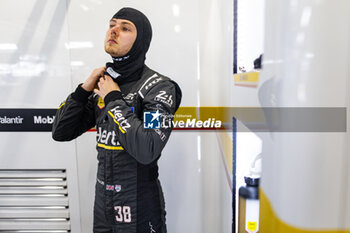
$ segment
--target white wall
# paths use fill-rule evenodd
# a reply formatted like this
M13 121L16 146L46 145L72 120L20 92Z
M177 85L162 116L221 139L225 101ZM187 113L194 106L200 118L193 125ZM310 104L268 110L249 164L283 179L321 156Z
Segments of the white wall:
M66 1L55 0L51 1L30 0L26 1L15 1L3 0L0 10L0 42L1 46L0 53L0 95L1 101L0 108L54 108L59 103L59 99L63 99L71 88L70 63L69 51L65 49L64 45L68 40L68 26L66 16ZM0 169L66 169L69 195L69 206L71 217L71 228L73 232L80 232L78 180L76 169L75 148L74 143L66 143L58 144L51 139L51 133L42 132L32 133L0 132Z
M144 12L152 23L154 35L146 62L150 67L170 77L179 83L183 93L182 106L226 106L230 104L229 95L229 88L232 71L232 1L197 0L187 1L183 0L166 2L160 1L69 0L65 1L23 0L5 0L0 10L1 43L10 43L17 44L18 50L0 50L0 84L3 89L0 93L0 98L9 100L1 103L0 108L56 108L77 85L85 80L94 68L102 66L111 58L103 51L103 43L109 20L117 10L124 6L134 7ZM231 227L231 194L220 153L220 148L214 132L177 132L173 133L160 161L160 176L166 200L168 232L229 232ZM52 152L48 160L56 159L65 164L76 177L70 187L76 187L72 196L76 195L72 204L72 231L78 233L81 224L81 232L91 232L92 222L92 211L96 170L95 133L89 132L73 142L67 143L52 142L50 133L33 134L17 133L10 134L1 132L0 138L15 138L19 137L26 141L26 152L35 151L41 140L49 141L43 145L45 149ZM49 161L37 159L47 156L39 153L39 157L30 157L38 167L45 167ZM29 67L25 66L26 73L17 74L22 60L29 59ZM4 153L0 157L4 162L0 168L14 167L8 161ZM9 148L5 140L1 140L0 149ZM72 42L80 44L81 48L70 48ZM20 163L17 167L26 168L26 163ZM61 152L67 150L66 157L62 157ZM22 160L22 156L15 159Z
M229 106L230 102L229 95L229 85L232 72L232 66L233 62L232 58L233 24L233 1L226 0L224 1L206 0L208 1L198 1L199 17L199 57L199 97L199 106ZM201 212L202 227L201 232L205 233L218 232L231 232L232 212L232 192L228 183L233 181L227 179L225 171L225 164L221 158L221 153L220 146L214 132L200 133L201 140L201 174L202 214Z
M322 107L326 108L339 107L349 108L349 56L350 52L349 41L350 37L349 16L350 3L346 1L288 1L268 0L267 5L266 62L263 74L275 78L271 84L271 95L275 96L275 107L292 107L305 108L309 110L315 107ZM293 228L295 232L327 231L331 232L342 231L346 232L350 230L349 209L349 134L348 127L346 132L312 132L272 133L270 138L272 142L271 147L266 148L263 164L262 189L268 200L261 208L266 213L276 213L265 216L264 232L278 232L274 229L284 230ZM319 122L320 116L314 111L311 116L313 122ZM333 125L335 120L329 117L324 125Z

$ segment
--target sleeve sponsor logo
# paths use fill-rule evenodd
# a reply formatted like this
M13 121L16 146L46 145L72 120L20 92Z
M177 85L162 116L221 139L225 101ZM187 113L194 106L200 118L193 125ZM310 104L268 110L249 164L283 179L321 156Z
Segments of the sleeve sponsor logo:
M165 91L160 91L158 95L154 98L154 100L168 105L170 107L172 106L173 102L172 95L167 94L167 92Z
M159 136L162 141L164 141L168 138L167 137L160 129L154 129L154 130Z
M129 93L123 98L126 100L130 100L130 101L134 99L137 94L138 93Z
M141 98L145 98L144 97L143 89L147 90L149 89L155 84L162 80L162 77L157 78L157 79L155 78L159 76L156 73L154 74L149 78L145 81L141 87L138 92Z
M161 81L162 79L162 77L158 77L160 78L155 79L145 86L145 90L148 90L149 89L157 83Z
M109 111L110 115L114 117L115 122L119 125L119 129L120 129L122 133L125 133L131 126L128 122L127 120L122 113L122 110L119 109L119 106L116 106L116 107L112 109Z

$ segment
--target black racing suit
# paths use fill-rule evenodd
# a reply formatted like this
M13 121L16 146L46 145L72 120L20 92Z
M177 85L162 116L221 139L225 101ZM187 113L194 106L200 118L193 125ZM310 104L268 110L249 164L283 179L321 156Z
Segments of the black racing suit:
M112 96L108 94L105 98L105 102L98 96L83 90L80 86L62 103L57 112L53 126L53 138L58 141L68 141L74 139L96 125L97 135L98 166L94 210L94 232L128 233L143 232L166 232L164 202L163 195L158 178L158 167L157 162L173 128L145 129L143 125L144 113L149 122L153 119L149 116L155 116L154 126L158 119L166 121L171 120L179 106L181 99L181 90L175 82L145 66L141 78L131 87L130 92ZM162 114L159 119L156 115L150 115L149 111Z

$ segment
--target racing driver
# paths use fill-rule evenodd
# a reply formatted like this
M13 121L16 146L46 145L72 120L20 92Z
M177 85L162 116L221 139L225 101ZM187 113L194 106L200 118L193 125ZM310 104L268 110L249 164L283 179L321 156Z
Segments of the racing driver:
M68 141L74 139L95 126L97 131L97 147L98 168L95 195L93 233L107 233L166 232L164 198L158 178L158 167L157 162L170 135L172 129L158 126L147 127L143 124L146 117L151 122L160 122L164 119L171 119L180 105L182 95L179 86L172 80L152 70L145 65L146 53L150 45L152 34L151 24L144 14L134 8L122 8L110 20L105 40L105 51L112 56L113 62L107 64L103 67L95 69L83 84L79 85L73 93L60 105L54 121L52 134L55 141Z

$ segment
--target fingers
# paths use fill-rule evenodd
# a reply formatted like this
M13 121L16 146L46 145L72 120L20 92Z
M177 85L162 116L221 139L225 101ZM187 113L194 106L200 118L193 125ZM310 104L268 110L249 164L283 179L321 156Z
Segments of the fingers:
M101 67L94 70L93 72L95 75L93 76L97 79L101 77L102 76L103 78L106 67L104 66L105 67Z
M113 79L108 75L104 75L103 78L107 83L114 83Z
M105 66L103 67L97 68L93 70L93 71L90 75L85 81L81 87L87 91L93 91L96 86L98 86L97 83L101 77L104 77L104 73L106 68Z
M100 93L99 89L96 88L93 90L94 92L95 93L100 96L101 96L101 91Z
M97 88L94 89L94 92L100 96L102 98L103 98L110 92L115 90L120 91L120 88L118 84L108 75L102 75L104 76L100 77L97 83Z
M119 86L113 79L114 78L112 78L108 75L104 75L104 80L105 78L106 83L109 83L107 84L113 86L113 90L115 90L120 91L120 87Z
M101 89L105 83L105 79L102 77L101 76L97 84L98 87L101 91Z
M100 77L101 75L103 78L105 71L106 67L101 67L100 73Z

